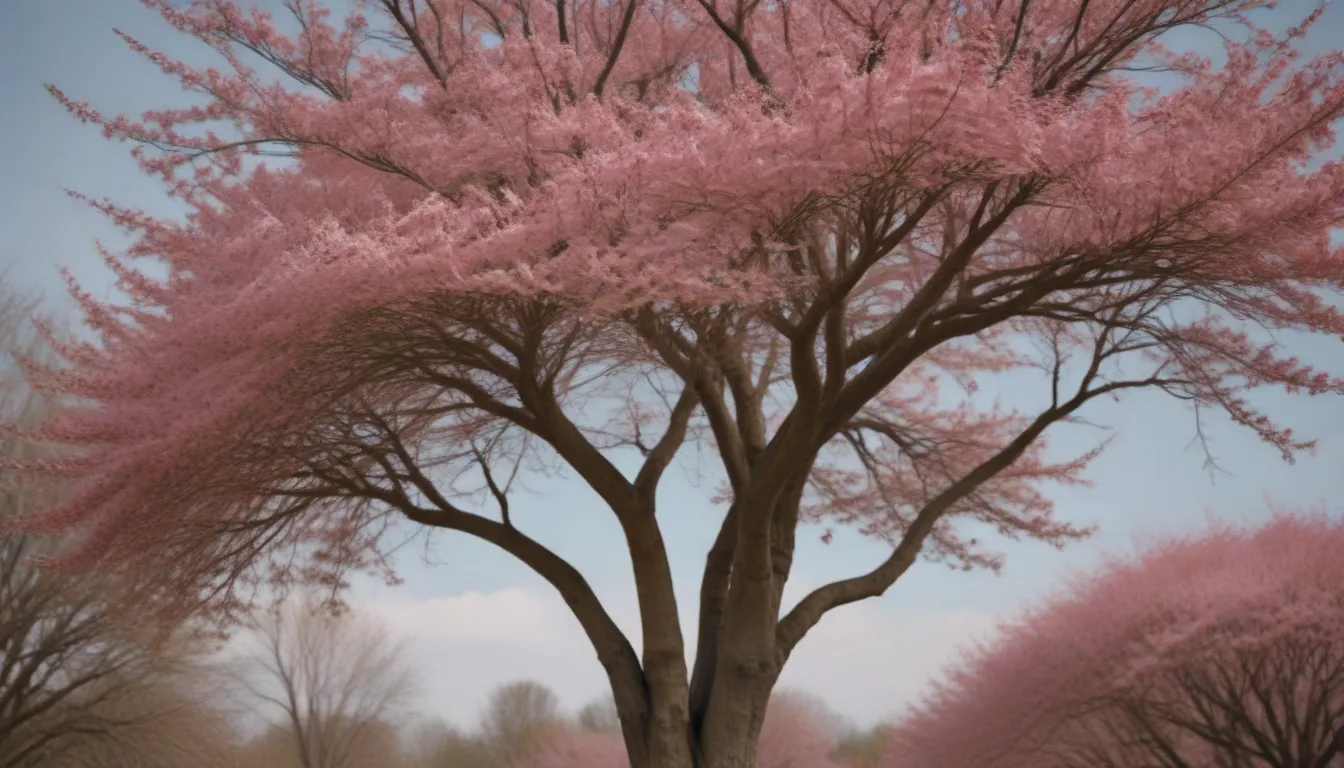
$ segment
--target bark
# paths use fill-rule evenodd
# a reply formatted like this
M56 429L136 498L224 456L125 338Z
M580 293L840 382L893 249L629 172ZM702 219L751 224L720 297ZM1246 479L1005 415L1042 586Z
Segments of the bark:
M756 768L758 741L775 675L732 677L743 685L732 685L732 695L716 697L710 711L704 721L706 727L692 745L689 719L667 722L649 730L647 741L633 743L627 739L626 744L632 768ZM680 702L666 701L666 709L687 712L686 700ZM622 720L636 713L619 711Z
M718 536L707 557L700 593L700 610L696 658L689 691L692 736L698 752L704 723L713 688L714 674L717 666L720 631L723 620L723 606L726 601L736 540L736 513L730 510L723 520Z
M670 635L647 643L644 664L650 700L646 742L626 742L633 766L656 768L756 768L757 744L769 699L779 672L774 634L779 608L767 536L765 541L765 577L752 586L745 580L733 581L733 561L742 551L734 545L739 533L737 508L730 510L714 547L707 558L705 578L702 584L701 626L697 646L696 673L690 686L686 684L686 667L680 649L675 656L659 656L651 652L656 646L668 651L674 640ZM675 622L675 604L670 598L652 612ZM635 708L617 706L623 721L640 716ZM645 626L664 624L648 613L644 617ZM681 644L678 630L674 642ZM645 607L654 608L651 600Z
M769 698L778 674L774 664L767 667L742 663L721 671L723 684L720 690L727 690L712 699L704 726L702 738L703 760L696 768L756 768L758 742Z

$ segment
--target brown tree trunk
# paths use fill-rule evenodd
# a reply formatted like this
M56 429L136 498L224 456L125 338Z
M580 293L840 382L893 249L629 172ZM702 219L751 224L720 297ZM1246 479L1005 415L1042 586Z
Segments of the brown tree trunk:
M803 426L769 459L779 466L762 469L731 507L708 558L701 593L701 613L694 680L688 681L684 649L669 572L657 528L637 524L653 516L634 516L627 531L634 559L645 645L643 667L647 707L638 714L643 739L626 740L632 768L757 768L758 743L769 700L787 654L780 652L777 635L782 590L791 570L797 514L805 476L816 451L809 452L812 435ZM783 483L763 478L783 476Z
M649 727L644 743L630 744L627 739L627 750L632 768L757 768L757 746L771 687L767 680L741 680L742 685L732 685L725 688L730 694L717 697L706 717L697 744L693 744L688 720L677 726L670 724Z
M758 742L774 678L773 672L746 671L742 674L729 676L731 680L721 689L726 695L715 696L707 713L701 736L701 763L695 768L756 768Z
M710 698L699 732L702 763L696 768L756 768L757 745L770 695L780 671L775 639L778 607L766 559L765 578L736 578L730 589L725 608ZM735 568L735 574L747 570Z
M651 685L650 719L646 749L649 768L694 768L694 752L692 745L686 689L686 674L683 660L680 666L680 681L667 680Z

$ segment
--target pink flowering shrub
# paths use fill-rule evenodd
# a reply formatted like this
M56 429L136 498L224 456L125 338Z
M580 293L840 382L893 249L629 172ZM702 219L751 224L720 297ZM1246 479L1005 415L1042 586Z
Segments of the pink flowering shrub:
M940 684L933 695L897 727L885 766L896 768L979 766L986 768L1128 768L1139 766L1282 768L1338 766L1344 759L1344 570L1344 521L1316 516L1280 516L1258 531L1219 529L1205 535L1160 544L1133 561L1112 563L1102 572L1011 623L998 640L977 649Z
M543 742L536 754L526 761L521 768L629 768L629 761L624 744L620 739L611 736L573 728L558 729Z

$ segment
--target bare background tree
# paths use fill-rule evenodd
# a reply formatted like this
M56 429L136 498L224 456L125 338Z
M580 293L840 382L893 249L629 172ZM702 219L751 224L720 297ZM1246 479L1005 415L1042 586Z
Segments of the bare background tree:
M404 647L374 623L356 614L330 612L309 592L254 617L246 651L230 665L242 696L270 712L275 724L285 730L300 768L355 768L367 765L358 758L373 743L383 743L392 751L398 740L387 720L401 713L415 692L414 671L404 660Z
M551 730L563 724L558 697L547 687L533 681L520 681L500 686L488 701L482 716L481 729L490 757L502 768L517 765L530 756Z
M211 707L207 702L207 681L195 658L187 656L173 679L167 681L162 674L148 684L140 684L133 695L120 695L99 713L104 727L98 739L79 739L52 761L42 764L47 768L237 768L239 740L233 723L225 712Z
M577 720L580 727L586 730L615 737L619 737L621 733L618 711L613 697L609 695L583 707L579 712Z
M271 725L258 734L254 734L238 751L235 761L235 768L295 768L300 765L291 730L285 726Z
M867 729L850 729L842 733L835 749L834 758L839 764L855 768L876 768L888 753L889 732L883 725Z
M465 733L444 723L436 721L422 725L411 735L407 751L408 763L415 768L497 768L483 740L477 735Z

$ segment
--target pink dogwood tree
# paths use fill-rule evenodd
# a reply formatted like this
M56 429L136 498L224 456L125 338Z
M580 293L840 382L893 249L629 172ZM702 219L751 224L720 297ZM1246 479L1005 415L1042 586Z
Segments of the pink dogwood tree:
M76 402L33 437L74 446L70 457L30 468L71 478L79 492L10 528L80 533L55 566L144 568L164 577L165 616L198 610L231 621L263 582L341 585L350 569L388 570L382 534L398 521L475 536L511 554L555 587L576 616L608 676L634 768L754 767L757 741L772 687L797 644L830 609L883 594L921 555L967 568L999 565L959 520L1059 545L1087 532L1054 517L1043 483L1078 482L1090 456L1047 456L1042 435L1098 399L1148 387L1227 414L1289 456L1310 446L1255 409L1246 393L1264 385L1315 394L1340 391L1344 381L1296 361L1257 329L1344 335L1344 322L1327 300L1344 283L1344 259L1328 240L1344 199L1344 166L1307 164L1332 143L1344 96L1338 52L1302 61L1293 45L1308 24L1276 36L1253 23L1265 0L364 0L342 20L314 0L284 0L281 17L228 0L146 0L174 27L217 53L220 67L193 67L125 40L199 99L196 106L114 117L52 87L72 113L132 149L191 214L180 221L91 200L135 239L125 253L106 255L131 303L111 305L73 288L99 340L61 346L70 365L33 381ZM643 649L637 653L578 570L515 523L512 477L557 465L597 494L629 546ZM656 501L667 468L686 445L705 446L721 465L721 527L704 563L698 626L683 635ZM851 524L892 544L884 563L781 605L801 521ZM1042 376L1039 408L990 407L948 384L1034 368ZM1236 28L1221 66L1162 44L1174 29ZM1141 89L1127 73L1161 65L1184 79L1165 95ZM167 280L149 278L136 259L165 263Z
M997 641L979 647L937 687L930 699L894 729L885 767L913 768L972 765L988 768L1129 768L1136 765L1170 768L1331 768L1344 762L1344 598L1338 586L1344 577L1344 523L1321 516L1283 516L1257 532L1221 529L1203 537L1163 543L1133 562L1114 563L1096 577L1015 621Z

